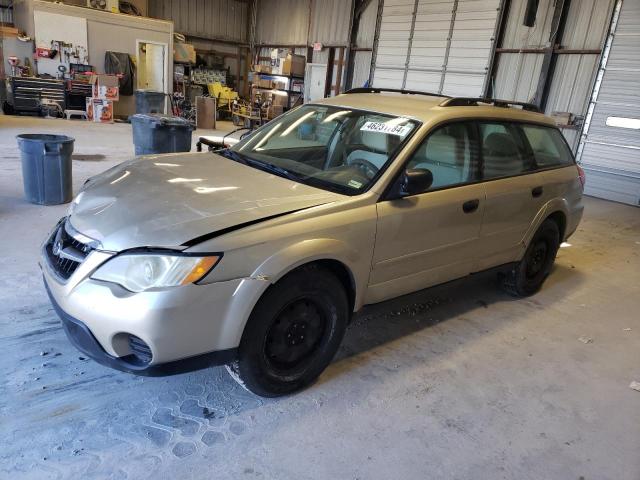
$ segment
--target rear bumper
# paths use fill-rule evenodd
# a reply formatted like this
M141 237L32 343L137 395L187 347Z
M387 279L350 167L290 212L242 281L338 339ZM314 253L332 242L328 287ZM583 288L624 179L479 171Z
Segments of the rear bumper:
M564 237L562 240L565 241L574 234L578 227L582 219L584 210L584 206L581 204L572 211L567 220L567 224Z
M237 348L216 351L165 363L155 364L141 364L133 354L120 357L111 355L105 351L86 325L70 315L61 308L52 294L45 278L45 287L50 300L56 312L61 319L65 333L72 344L81 352L103 365L119 370L140 375L153 376L171 375L229 363L235 359L237 354Z

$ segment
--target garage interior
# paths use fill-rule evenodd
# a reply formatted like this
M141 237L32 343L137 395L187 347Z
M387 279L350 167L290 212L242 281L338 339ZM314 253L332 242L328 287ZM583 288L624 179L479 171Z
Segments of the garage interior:
M127 2L0 0L1 28L0 145L4 153L0 173L0 272L0 350L4 352L0 393L0 478L371 478L640 479L640 392L630 386L640 383L640 103L640 0L139 0ZM75 195L87 179L136 156L129 116L147 113L153 99L160 99L154 112L180 118L190 136L186 150L195 151L240 135L297 106L363 86L533 103L555 119L586 175L584 218L577 231L561 248L552 274L537 295L518 300L499 290L494 274L480 274L364 308L354 318L336 358L316 383L299 394L276 399L262 399L240 388L222 366L168 377L141 377L108 369L84 357L69 343L46 294L38 262L42 242L70 205L37 205L26 200L17 134L59 134L74 138L72 191ZM106 59L116 54L131 61L132 69L116 72ZM94 86L120 88L110 99Z

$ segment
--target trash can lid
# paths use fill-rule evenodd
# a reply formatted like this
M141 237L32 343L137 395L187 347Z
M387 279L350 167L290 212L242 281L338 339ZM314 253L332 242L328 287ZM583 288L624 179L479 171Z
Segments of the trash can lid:
M165 114L155 113L142 113L138 114L135 114L129 117L129 121L141 121L158 124L170 126L189 126L191 125L189 121L180 117L177 117Z
M20 134L15 137L20 141L26 141L44 143L66 143L73 142L76 140L72 137L64 135L46 134Z

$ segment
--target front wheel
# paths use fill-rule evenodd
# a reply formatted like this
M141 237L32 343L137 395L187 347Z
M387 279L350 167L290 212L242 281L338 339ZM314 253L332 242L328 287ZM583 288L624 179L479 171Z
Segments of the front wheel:
M349 305L346 293L340 281L329 271L317 265L309 265L293 271L268 289L256 305L248 321L239 347L238 360L227 367L233 378L250 391L260 396L273 397L284 395L300 390L314 381L330 363L342 340L348 322Z
M538 291L551 271L560 243L560 234L558 226L554 220L546 219L533 237L521 261L505 274L503 280L503 287L510 294L521 297L532 295Z

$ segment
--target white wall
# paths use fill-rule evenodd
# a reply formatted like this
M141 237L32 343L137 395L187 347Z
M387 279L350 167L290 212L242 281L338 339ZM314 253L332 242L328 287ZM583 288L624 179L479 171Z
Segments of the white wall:
M89 52L89 62L99 73L104 72L104 58L106 50L127 53L135 57L137 52L136 41L143 40L167 44L169 55L166 72L168 83L168 92L172 91L173 77L173 26L172 22L120 14L116 14L80 7L58 4L40 0L15 0L15 16L16 26L30 35L37 37L34 27L33 14L35 10L74 17L85 18L87 22L87 40ZM119 101L114 104L115 115L126 116L135 113L135 101L134 96L121 96Z

